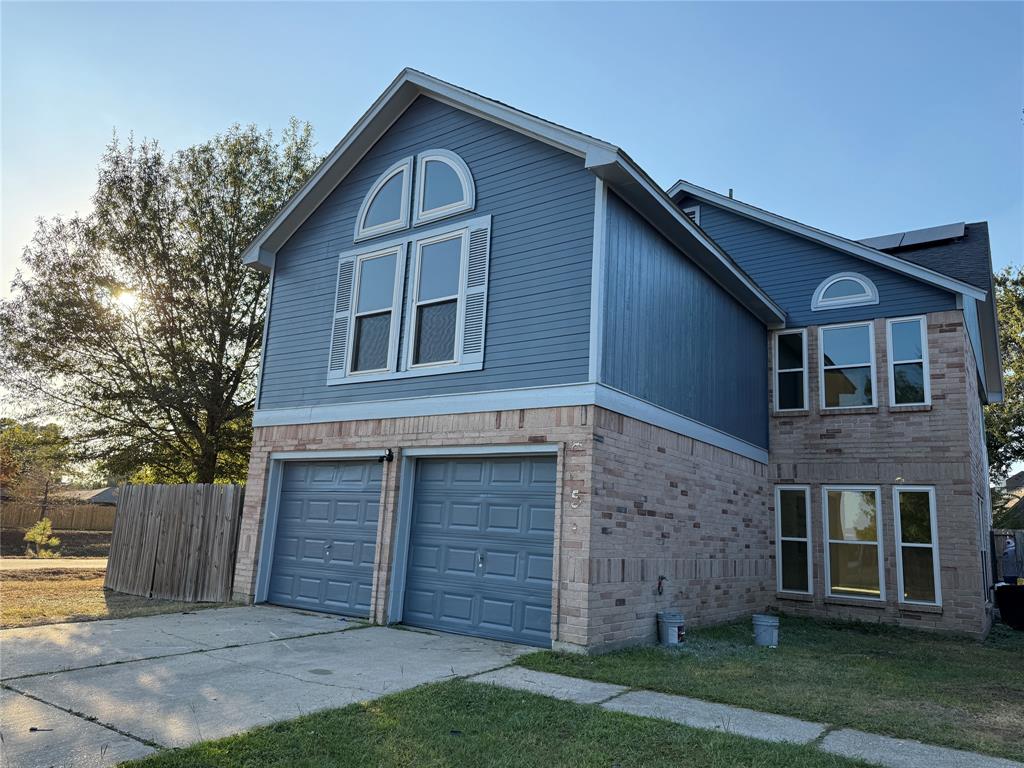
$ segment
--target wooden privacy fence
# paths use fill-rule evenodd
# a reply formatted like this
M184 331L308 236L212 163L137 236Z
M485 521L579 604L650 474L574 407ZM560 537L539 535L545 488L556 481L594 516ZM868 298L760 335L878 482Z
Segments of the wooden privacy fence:
M193 602L217 602L230 600L243 491L241 486L195 484L191 485L127 485L120 488L105 582L105 588L136 595Z
M43 516L50 519L55 530L100 531L112 531L116 508L108 505L82 504L68 504L55 502L47 504L43 513L40 502L4 502L0 510L0 521L5 529L11 528L26 529L32 526Z

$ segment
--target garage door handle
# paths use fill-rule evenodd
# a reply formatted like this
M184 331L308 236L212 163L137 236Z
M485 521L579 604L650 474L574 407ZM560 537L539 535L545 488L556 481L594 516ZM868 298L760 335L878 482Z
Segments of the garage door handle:
M483 553L478 553L478 560L477 567L481 569L484 568L485 561L485 557Z

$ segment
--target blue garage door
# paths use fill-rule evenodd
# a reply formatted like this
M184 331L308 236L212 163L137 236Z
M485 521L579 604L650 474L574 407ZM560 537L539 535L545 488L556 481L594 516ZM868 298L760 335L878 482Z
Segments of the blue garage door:
M472 458L419 461L417 468L403 614L404 623L441 630L549 647L556 467L554 457Z
M381 464L373 462L286 462L284 467L271 574L267 601L275 604L357 616L369 616L381 485Z

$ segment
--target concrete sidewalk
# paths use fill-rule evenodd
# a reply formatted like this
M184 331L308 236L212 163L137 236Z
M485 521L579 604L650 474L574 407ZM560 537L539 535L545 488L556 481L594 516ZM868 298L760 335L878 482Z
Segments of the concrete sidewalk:
M469 678L474 682L521 690L581 704L596 704L607 710L670 721L695 728L720 731L761 740L809 745L828 753L861 760L890 768L1024 768L1024 764L1005 759L846 729L836 730L827 725L733 706L579 679L512 666Z
M9 571L56 570L105 570L107 566L107 558L100 557L60 558L18 558L6 557L0 559L0 572Z

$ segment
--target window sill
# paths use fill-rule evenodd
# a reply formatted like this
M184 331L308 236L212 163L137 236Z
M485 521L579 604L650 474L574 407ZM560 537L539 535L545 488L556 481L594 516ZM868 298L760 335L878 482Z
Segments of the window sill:
M879 413L879 406L869 406L867 407L829 408L823 408L818 411L819 415L824 416L838 416L868 414L875 414Z
M780 419L790 417L806 417L810 415L809 409L804 409L782 410L773 410L771 414L773 418L778 418Z
M468 371L475 371L482 370L483 362L472 362L474 363L453 364L411 369L394 372L386 372L362 375L358 374L334 377L328 374L326 385L331 386L355 384L365 382L375 382L404 379Z
M890 413L911 412L927 412L932 410L932 404L915 404L913 405L892 405L888 406L888 410Z
M794 592L776 591L776 599L783 600L787 600L803 602L813 602L814 598L813 594L799 593Z
M868 598L862 598L827 596L824 601L827 604L855 607L882 609L886 608L887 604L884 600Z
M900 603L898 606L900 613L916 613L942 615L943 610L941 605L916 604L910 603Z

